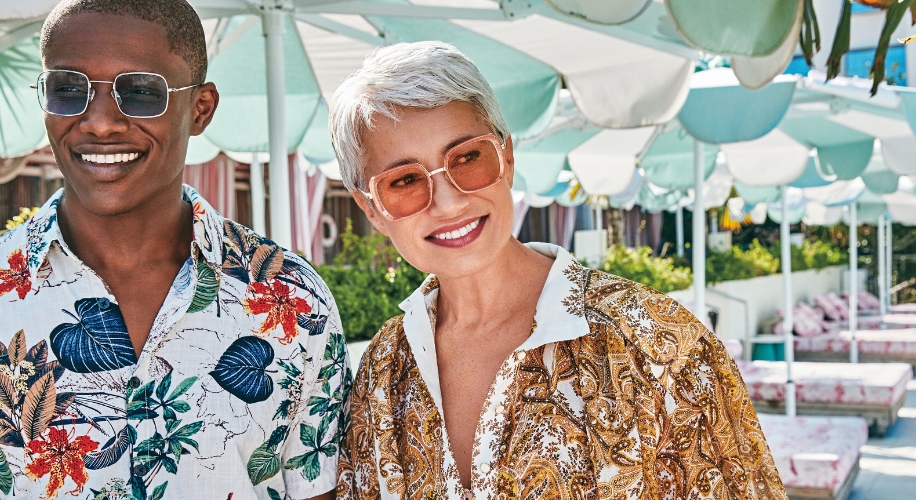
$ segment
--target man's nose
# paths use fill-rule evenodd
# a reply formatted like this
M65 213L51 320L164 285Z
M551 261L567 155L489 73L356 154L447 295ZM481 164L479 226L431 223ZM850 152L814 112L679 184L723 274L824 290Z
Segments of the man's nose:
M129 126L128 119L119 109L109 85L104 84L99 88L94 88L95 92L94 98L90 101L86 110L81 116L80 129L85 133L101 137L107 137L119 133L125 132Z

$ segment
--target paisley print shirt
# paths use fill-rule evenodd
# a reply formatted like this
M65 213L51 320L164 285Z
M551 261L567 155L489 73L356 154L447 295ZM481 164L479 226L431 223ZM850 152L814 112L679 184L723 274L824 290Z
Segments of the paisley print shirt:
M319 495L335 487L343 401L352 381L337 308L324 283L304 260L216 213L191 187L184 187L184 198L194 209L194 238L190 257L176 277L158 313L142 353L136 357L117 301L100 278L68 249L56 221L60 191L30 221L0 237L0 498L70 498L108 500L210 499L302 499Z
M406 313L389 321L374 338L363 357L351 395L351 417L341 450L337 498L348 499L547 499L787 499L737 366L721 344L695 317L670 298L643 285L583 267L558 246L537 244L528 246L555 259L538 302L532 334L503 364L484 403L475 436L470 493L463 490L444 424L434 336L437 281L433 276L400 306Z

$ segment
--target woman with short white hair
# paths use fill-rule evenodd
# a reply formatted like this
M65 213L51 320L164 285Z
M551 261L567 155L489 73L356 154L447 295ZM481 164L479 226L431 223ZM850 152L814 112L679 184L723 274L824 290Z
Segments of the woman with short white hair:
M387 322L370 344L362 360L350 399L351 419L341 448L338 493L339 499L640 498L782 499L787 498L737 367L720 342L695 317L671 299L643 285L583 267L563 248L546 244L522 244L512 236L513 204L511 193L514 165L512 140L491 88L471 61L449 44L421 42L379 48L336 92L330 108L330 129L345 184L376 229L389 237L404 259L431 276L401 306L405 313Z

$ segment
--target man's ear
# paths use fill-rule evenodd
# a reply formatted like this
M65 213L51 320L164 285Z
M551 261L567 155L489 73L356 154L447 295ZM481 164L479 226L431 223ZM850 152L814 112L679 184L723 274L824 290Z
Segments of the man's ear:
M191 135L200 135L204 131L211 121L213 117L219 101L219 95L215 85L211 82L207 82L197 89L196 96L192 104L192 122Z
M351 194L358 205L375 229L387 237L389 236L385 222L384 216L374 208L374 204L361 192L355 189Z
M507 179L509 187L512 187L514 180L514 153L511 135L506 138L506 144L503 152L506 164L505 169L505 178Z

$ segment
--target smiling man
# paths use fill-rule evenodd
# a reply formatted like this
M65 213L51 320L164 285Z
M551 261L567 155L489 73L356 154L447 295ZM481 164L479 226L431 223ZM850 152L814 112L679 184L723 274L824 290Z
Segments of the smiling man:
M0 498L55 498L65 493L108 499L284 499L331 498L336 481L338 430L345 425L343 408L351 377L337 309L324 283L303 259L216 213L182 178L188 137L202 133L216 112L219 96L215 85L206 82L207 56L203 30L194 9L184 0L66 0L57 6L42 27L41 46L44 69L35 84L51 147L66 182L33 219L0 239Z

